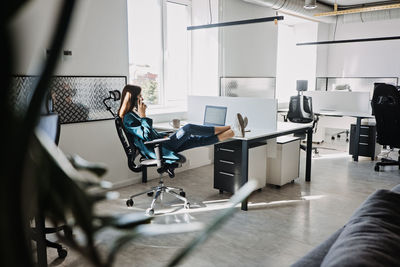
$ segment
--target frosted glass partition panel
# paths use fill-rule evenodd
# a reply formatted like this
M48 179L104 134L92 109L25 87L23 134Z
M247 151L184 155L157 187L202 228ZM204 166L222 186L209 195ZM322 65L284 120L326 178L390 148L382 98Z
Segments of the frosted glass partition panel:
M321 111L329 111L352 112L366 113L370 114L370 96L369 92L352 92L330 91L308 91L303 94L312 97L313 110L316 112Z
M243 115L248 117L248 129L267 129L276 130L277 122L277 103L276 99L241 97L224 97L202 96L188 96L188 120L192 122L202 123L204 119L205 105L220 106L227 107L226 125L233 125L235 119L236 113L240 113Z
M221 96L238 97L254 97L275 98L276 77L221 77L220 80Z
M316 80L316 90L321 91L340 91L366 92L370 92L371 98L374 88L374 83L386 83L391 84L396 86L398 83L398 77L366 77L356 78L346 77L342 78L338 77L318 77Z

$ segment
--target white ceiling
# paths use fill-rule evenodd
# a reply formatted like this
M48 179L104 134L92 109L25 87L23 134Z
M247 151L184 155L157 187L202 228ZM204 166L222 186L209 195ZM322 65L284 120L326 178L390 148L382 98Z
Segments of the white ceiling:
M318 0L318 2L324 3L330 5L334 5L335 1L339 6L353 5L356 5L373 3L384 2L389 2L386 0L335 0Z

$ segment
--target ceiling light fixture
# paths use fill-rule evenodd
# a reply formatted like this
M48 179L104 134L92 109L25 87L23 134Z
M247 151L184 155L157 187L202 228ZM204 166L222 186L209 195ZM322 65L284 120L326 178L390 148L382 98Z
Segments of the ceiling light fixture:
M259 23L266 22L274 21L277 22L278 20L282 20L285 18L282 16L276 16L272 17L267 17L254 19L242 20L236 21L226 22L211 24L202 25L194 26L189 26L188 25L187 30L193 30L209 28L221 27L228 26L240 25L247 24Z
M334 44L346 43L363 42L381 41L394 40L399 40L400 38L400 36L392 36L388 37L383 37L371 38L351 39L343 40L325 41L311 42L299 43L295 44L298 46L311 45L315 45Z

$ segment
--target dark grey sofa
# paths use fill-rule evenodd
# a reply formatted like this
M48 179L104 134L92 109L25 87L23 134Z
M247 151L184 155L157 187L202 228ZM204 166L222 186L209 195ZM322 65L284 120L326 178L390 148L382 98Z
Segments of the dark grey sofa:
M350 218L346 225L334 233L324 242L315 248L291 266L298 267L327 266L400 266L400 185L398 185L391 190L378 190L369 196Z

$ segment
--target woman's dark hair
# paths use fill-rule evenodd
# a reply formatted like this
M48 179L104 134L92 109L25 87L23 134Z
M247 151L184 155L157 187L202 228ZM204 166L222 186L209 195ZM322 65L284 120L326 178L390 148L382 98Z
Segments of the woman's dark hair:
M138 107L138 103L137 98L138 96L141 92L141 87L134 85L126 85L123 89L122 91L121 102L118 112L119 115L122 119L125 114L133 109ZM129 99L126 102L125 99L127 96ZM129 92L128 96L127 95Z

